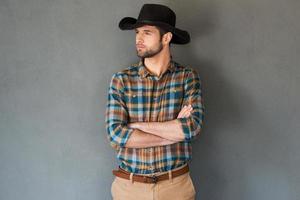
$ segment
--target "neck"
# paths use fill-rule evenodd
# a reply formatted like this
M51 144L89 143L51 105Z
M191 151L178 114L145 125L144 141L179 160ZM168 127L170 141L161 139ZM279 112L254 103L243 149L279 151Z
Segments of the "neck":
M166 71L169 66L170 60L170 51L169 47L164 47L161 52L154 56L150 58L145 58L144 60L144 64L147 69L153 74L159 77L162 74Z

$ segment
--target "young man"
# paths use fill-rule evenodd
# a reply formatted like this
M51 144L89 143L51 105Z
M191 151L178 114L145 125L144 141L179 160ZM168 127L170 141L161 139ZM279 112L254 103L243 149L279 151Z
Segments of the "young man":
M118 170L113 170L113 174L116 176L111 189L113 199L130 200L140 199L175 200L189 200L195 198L195 190L190 176L187 162L191 159L191 140L201 132L203 118L203 106L200 79L196 71L178 64L172 60L170 50L170 43L179 44L185 44L189 42L190 38L188 33L175 27L176 16L174 12L166 6L155 4L144 4L137 19L126 17L120 21L119 26L121 30L136 30L136 46L137 54L141 59L140 63L129 67L113 75L111 81L108 94L108 100L106 114L106 126L110 143L116 150L120 165Z

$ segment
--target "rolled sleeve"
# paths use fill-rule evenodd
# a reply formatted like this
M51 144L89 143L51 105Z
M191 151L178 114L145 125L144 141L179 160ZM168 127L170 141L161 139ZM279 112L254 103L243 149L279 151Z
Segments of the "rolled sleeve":
M108 96L107 103L105 119L107 134L107 136L110 142L111 146L117 150L120 148L124 147L131 134L133 130L127 126L128 120L128 111L124 99L124 90L122 82L118 75L114 73L111 80L108 92Z
M201 81L199 76L197 72L194 70L190 70L192 71L189 71L185 80L185 86L184 84L185 93L184 95L183 106L191 104L193 109L190 116L186 118L178 118L178 120L181 124L181 126L185 136L185 141L189 141L193 139L195 136L199 135L201 131L203 126L204 110Z

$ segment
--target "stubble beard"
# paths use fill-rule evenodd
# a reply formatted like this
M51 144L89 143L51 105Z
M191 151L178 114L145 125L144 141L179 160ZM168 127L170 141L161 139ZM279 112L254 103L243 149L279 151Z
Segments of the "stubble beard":
M163 47L162 43L160 42L157 48L153 49L149 49L144 51L145 52L139 51L137 49L137 56L143 59L145 58L149 58L153 57L158 54L162 51Z

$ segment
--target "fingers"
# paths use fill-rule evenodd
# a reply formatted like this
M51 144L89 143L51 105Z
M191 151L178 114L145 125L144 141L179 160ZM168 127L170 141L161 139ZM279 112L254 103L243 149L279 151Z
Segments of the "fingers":
M185 107L182 112L182 116L181 117L183 118L191 116L190 115L191 109L189 107Z
M189 111L189 107L185 106L182 108L182 117L186 117L188 115Z
M191 107L193 106L189 105L185 108L184 113L184 117L189 117L193 108Z
M191 105L186 106L186 104L181 110L179 113L177 118L182 118L189 117L193 108L192 107Z

